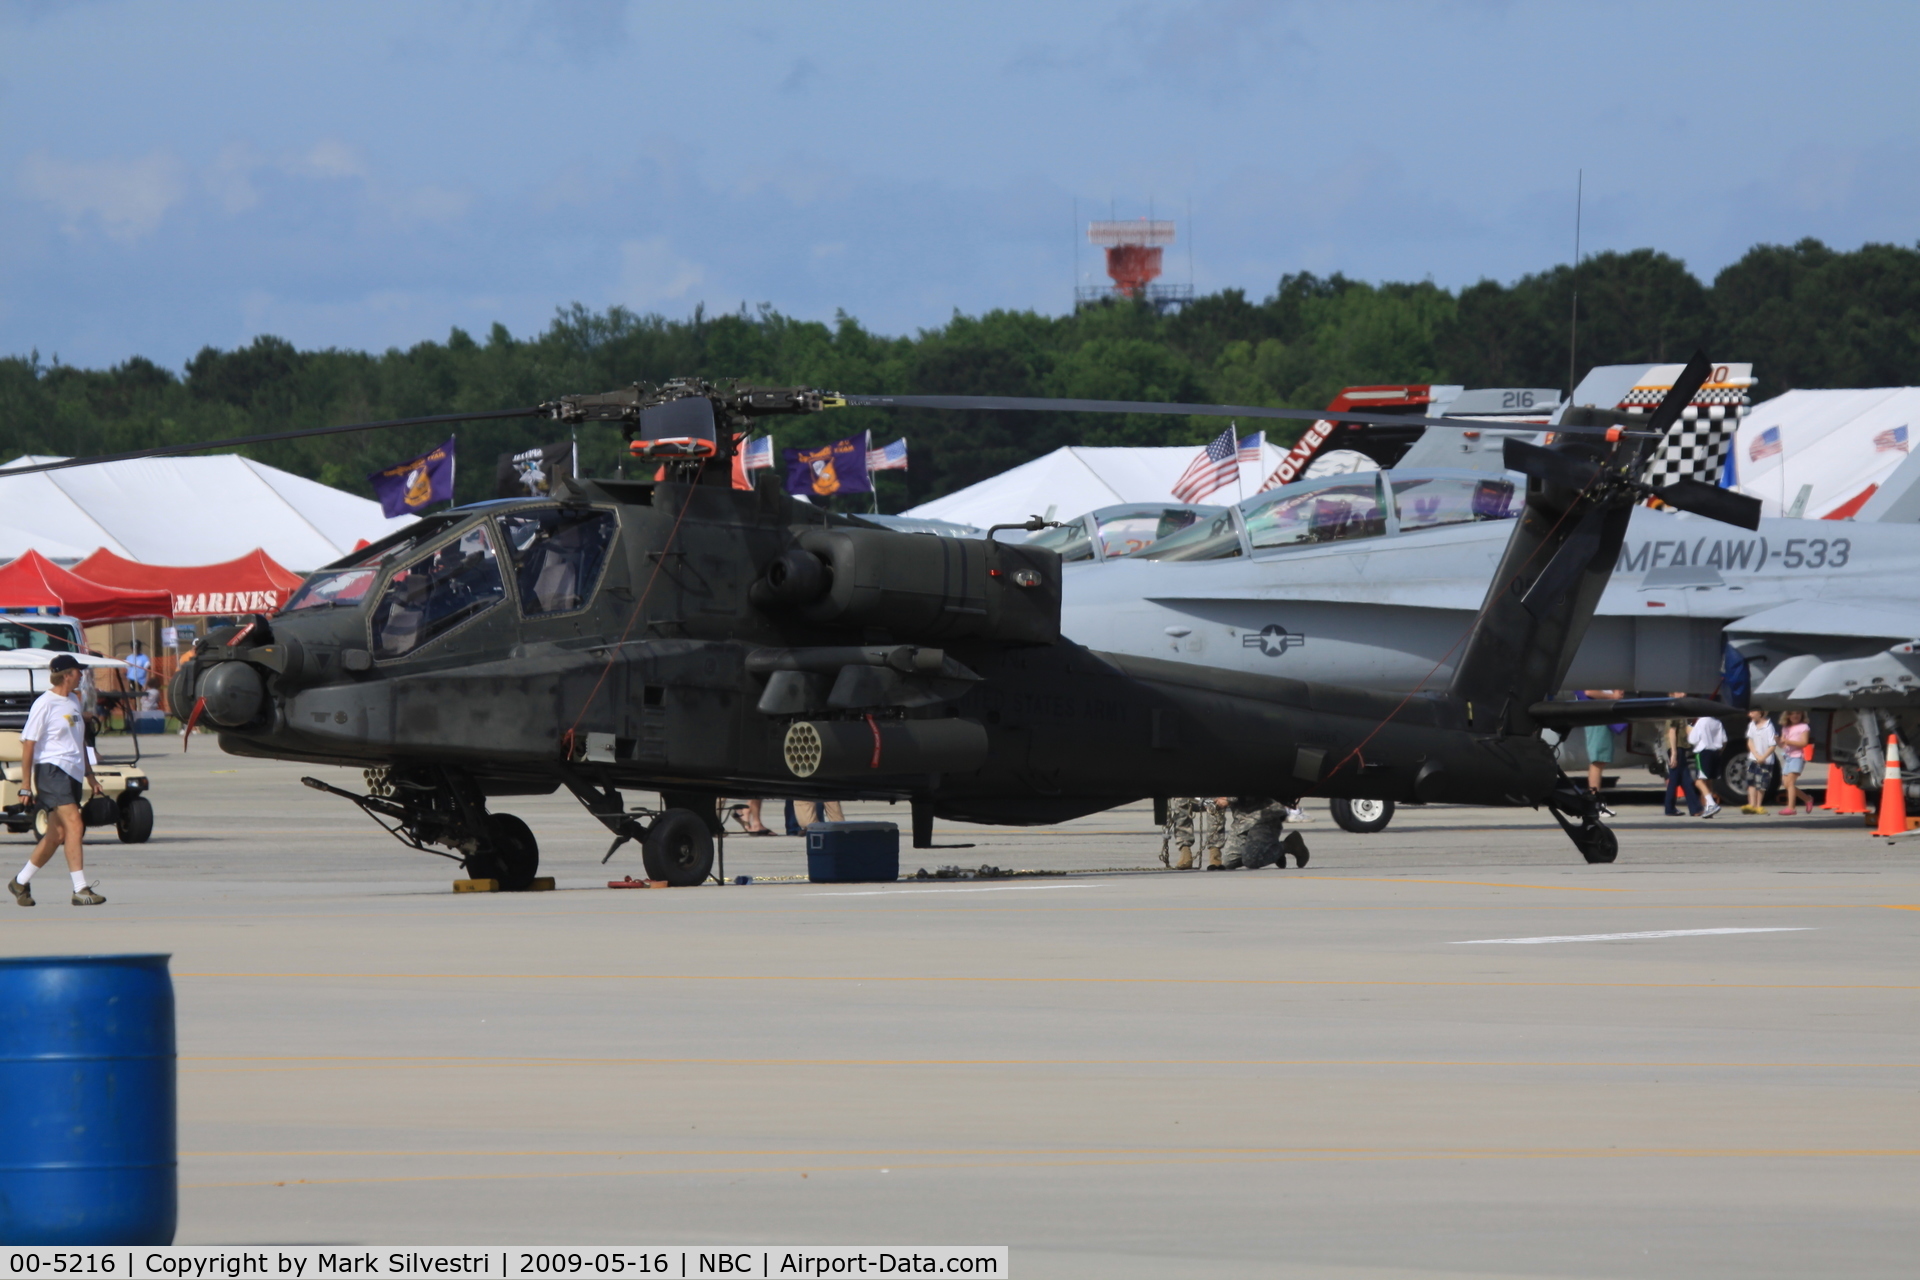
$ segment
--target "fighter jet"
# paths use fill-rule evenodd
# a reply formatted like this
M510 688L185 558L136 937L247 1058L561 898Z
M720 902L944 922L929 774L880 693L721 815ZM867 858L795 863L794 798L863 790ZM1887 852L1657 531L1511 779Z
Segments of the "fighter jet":
M1445 687L1506 539L1525 479L1498 466L1502 437L1533 439L1545 428L1490 425L1483 429L1433 427L1392 452L1388 469L1323 476L1281 485L1215 513L1133 555L1068 566L1061 619L1068 635L1099 634L1114 652L1398 692ZM1829 752L1866 786L1880 786L1887 733L1911 740L1920 725L1920 608L1906 602L1920 559L1909 512L1892 497L1880 505L1891 521L1763 518L1751 532L1678 511L1641 508L1634 513L1608 589L1565 678L1565 687L1708 692L1721 686L1729 648L1747 667L1756 706L1808 709ZM1728 385L1751 385L1746 366L1735 366ZM1720 465L1710 450L1699 469Z

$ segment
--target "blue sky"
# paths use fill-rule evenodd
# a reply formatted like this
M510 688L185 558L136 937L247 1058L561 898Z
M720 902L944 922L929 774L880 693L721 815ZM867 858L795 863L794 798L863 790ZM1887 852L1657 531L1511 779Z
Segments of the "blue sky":
M1074 218L1155 212L1181 222L1167 276L1262 295L1288 270L1460 284L1533 272L1571 257L1575 171L1585 169L1585 249L1665 249L1707 278L1758 241L1920 241L1920 103L1911 62L1920 44L1920 5L1859 4L1185 3L684 3L443 0L310 4L0 0L0 351L104 366L138 353L176 367L204 344L231 348L267 331L306 345L383 349L501 322L526 335L570 301L669 314L760 304L822 320L841 310L892 334L997 307L1065 311L1076 274L1099 283L1099 262Z

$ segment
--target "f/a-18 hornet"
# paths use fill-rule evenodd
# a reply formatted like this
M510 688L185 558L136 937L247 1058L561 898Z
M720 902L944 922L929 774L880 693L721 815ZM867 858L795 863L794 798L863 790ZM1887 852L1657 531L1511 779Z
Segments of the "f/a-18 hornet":
M793 501L767 472L750 491L732 487L730 457L755 419L847 405L1086 410L1315 418L1325 413L1243 407L945 397L866 397L690 380L561 398L533 408L332 429L522 415L621 426L634 456L662 466L655 480L565 478L547 498L487 502L429 517L312 575L283 611L202 638L171 685L174 705L212 723L228 753L364 768L366 795L308 781L354 801L406 843L523 888L539 868L532 832L494 801L566 788L620 841L639 840L649 876L689 885L710 875L718 795L907 800L917 845L928 843L933 820L1047 824L1142 799L1202 793L1546 806L1588 861L1612 861L1618 848L1594 796L1562 774L1539 731L1630 715L1724 712L1704 699L1593 706L1551 702L1611 573L1635 502L1642 453L1671 426L1707 369L1699 358L1650 418L1563 423L1551 448L1509 441L1507 465L1529 476L1524 506L1447 688L1401 696L1100 651L1097 637L1060 634L1060 558L1046 548L889 530ZM1750 499L1686 482L1660 491L1667 503L1751 526ZM661 809L630 805L627 792L659 793Z

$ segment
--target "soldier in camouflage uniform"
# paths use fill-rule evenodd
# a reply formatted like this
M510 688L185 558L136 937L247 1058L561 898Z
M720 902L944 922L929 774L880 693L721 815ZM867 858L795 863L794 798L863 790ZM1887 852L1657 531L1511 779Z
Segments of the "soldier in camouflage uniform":
M1194 848L1196 843L1195 818L1197 813L1201 817L1205 835L1205 845L1210 855L1210 866L1218 868L1221 864L1221 853L1225 838L1226 816L1223 806L1210 798L1174 797L1168 801L1167 821L1163 830L1163 847L1159 860L1175 869L1192 869L1194 865ZM1177 863L1170 861L1170 850L1178 848L1179 856Z
M1237 797L1228 802L1227 858L1220 869L1255 869L1271 865L1285 868L1287 853L1294 855L1296 866L1305 866L1309 856L1304 840L1297 832L1283 832L1290 805L1261 797Z

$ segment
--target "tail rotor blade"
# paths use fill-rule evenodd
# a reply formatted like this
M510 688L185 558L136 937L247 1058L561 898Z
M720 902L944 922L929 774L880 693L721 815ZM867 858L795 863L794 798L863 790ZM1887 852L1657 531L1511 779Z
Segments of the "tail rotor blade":
M1596 464L1556 450L1535 445L1509 436L1503 443L1503 460L1506 468L1546 482L1577 490L1587 488L1601 473L1601 468Z
M1667 393L1648 419L1647 431L1654 436L1663 436L1680 418L1710 374L1712 367L1703 351L1697 350Z
M1761 508L1759 499L1714 486L1689 478L1681 478L1667 485L1651 490L1652 494L1666 504L1677 509L1749 530L1758 530Z

